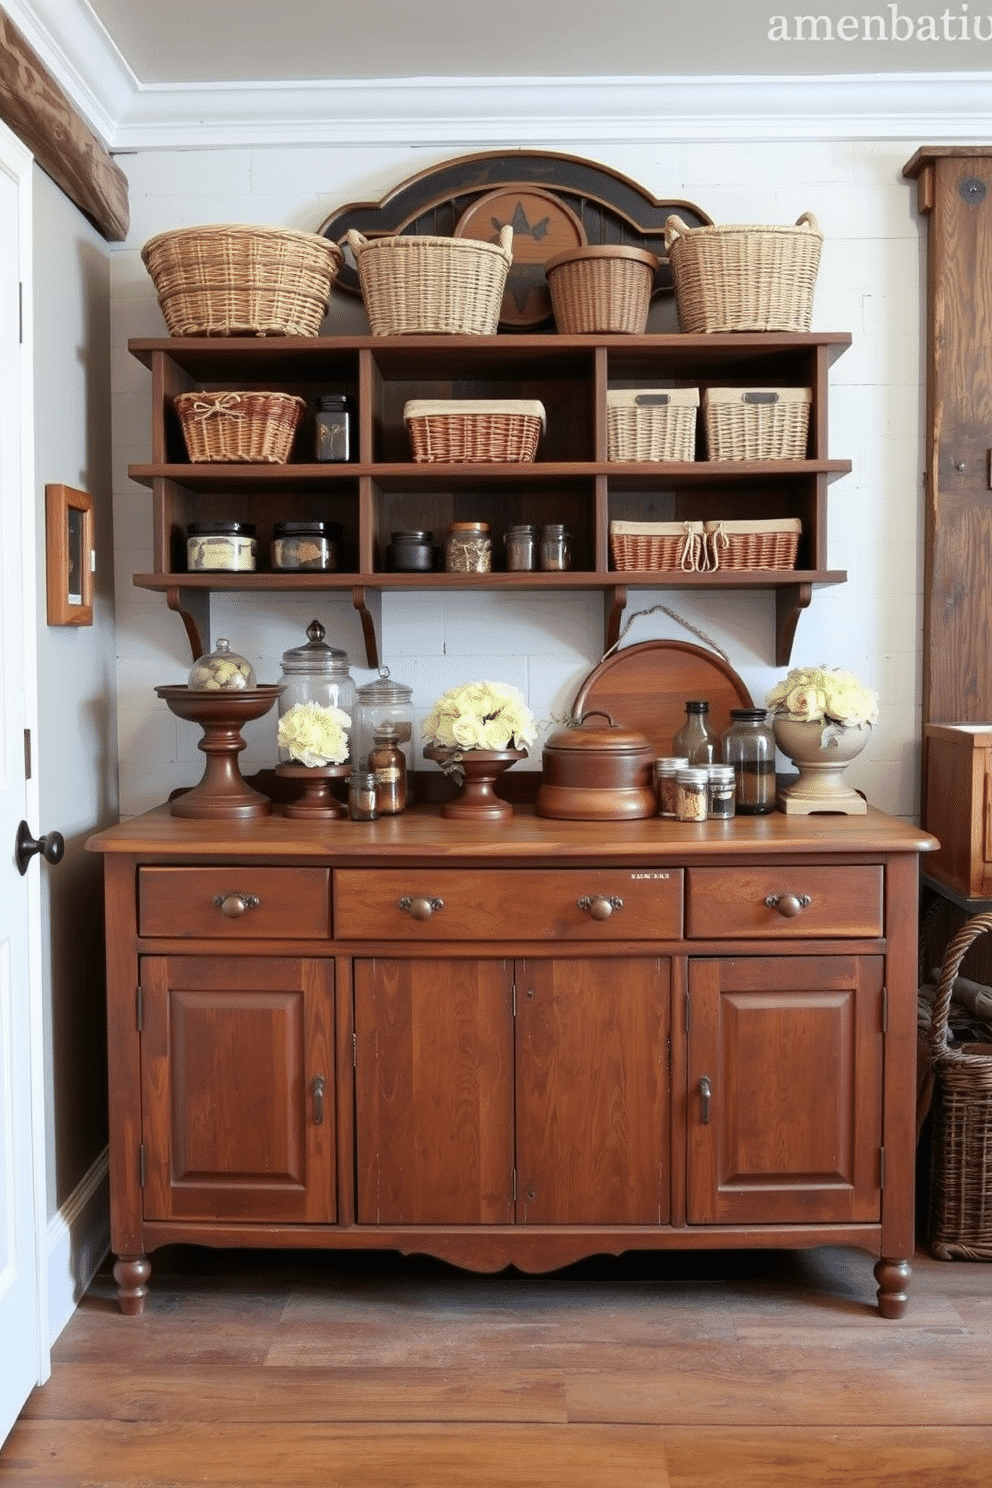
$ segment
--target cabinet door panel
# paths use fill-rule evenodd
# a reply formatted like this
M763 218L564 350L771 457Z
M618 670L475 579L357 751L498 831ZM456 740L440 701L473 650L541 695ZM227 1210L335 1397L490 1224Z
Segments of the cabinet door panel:
M356 1104L358 1220L370 1224L495 1224L512 1222L512 1182L513 1050L511 965L497 960L428 961L371 959L355 962Z
M144 1211L147 1219L190 1218L266 1221L331 1222L336 1217L333 1027L333 973L330 963L303 959L148 957L141 964L145 1019L141 1043L145 1168Z
M523 1222L557 1224L661 1224L669 1218L669 1086L667 1052L670 993L669 962L650 958L618 958L610 961L574 959L521 961L517 967L517 1119L518 1217Z
M880 1176L882 1061L882 957L794 957L781 958L697 959L689 963L690 1023L688 1058L688 1215L690 1223L873 1222L880 1217Z

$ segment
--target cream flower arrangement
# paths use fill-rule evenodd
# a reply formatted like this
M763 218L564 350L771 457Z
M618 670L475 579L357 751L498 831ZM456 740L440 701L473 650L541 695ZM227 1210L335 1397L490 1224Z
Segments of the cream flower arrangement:
M535 740L537 731L535 720L521 693L511 685L485 681L468 683L449 689L435 703L429 715L422 723L422 730L429 743L440 748L461 751L475 750L504 751L510 749L526 750Z
M869 689L850 671L822 666L791 669L785 679L774 686L767 697L767 706L773 714L784 715L796 720L824 723L823 743L834 730L857 729L873 725L878 719L878 695Z
M349 757L349 730L352 720L348 713L336 707L322 705L314 701L293 705L280 717L277 729L277 742L280 749L286 751L290 760L312 767L344 763Z

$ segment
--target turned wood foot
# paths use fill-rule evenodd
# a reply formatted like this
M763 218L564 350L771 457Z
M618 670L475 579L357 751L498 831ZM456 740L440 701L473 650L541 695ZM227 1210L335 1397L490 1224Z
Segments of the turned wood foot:
M908 1289L912 1276L912 1270L908 1260L882 1257L874 1266L874 1274L878 1284L878 1306L881 1316L888 1319L898 1319L904 1315L908 1302Z
M120 1258L114 1263L113 1274L118 1286L118 1301L121 1312L126 1315L139 1315L143 1312L151 1266L150 1261L144 1256L132 1258Z

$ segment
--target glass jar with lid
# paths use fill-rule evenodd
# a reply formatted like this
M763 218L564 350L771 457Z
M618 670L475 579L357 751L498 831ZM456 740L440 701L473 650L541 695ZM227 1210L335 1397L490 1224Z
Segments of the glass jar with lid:
M567 571L571 568L572 558L572 538L563 523L545 524L540 530L540 565L542 570L553 572Z
M724 762L734 768L736 813L744 815L772 813L776 806L775 739L765 710L760 708L741 708L730 710L731 724L723 736L722 749Z
M256 567L256 528L254 524L235 520L209 520L189 523L187 527L187 568L188 572L253 572Z
M685 705L685 721L673 741L673 755L686 757L690 765L704 765L720 762L720 741L708 722L709 702L705 700L688 700Z
M339 393L321 395L317 400L315 414L315 458L317 462L347 462L351 457L352 412L350 400L347 395Z
M274 523L271 556L272 571L283 572L306 571L331 572L337 569L337 542L341 531L340 524L322 520L287 520Z
M248 660L232 650L228 638L218 638L215 649L199 657L190 671L187 684L190 691L230 692L254 689L256 685L255 672Z
M324 643L325 628L315 619L307 629L307 643L282 653L282 673L278 709L280 737L292 733L293 744L279 743L279 761L285 763L293 761L308 764L342 763L352 757L351 736L355 710L356 695L347 653ZM335 758L340 752L339 730L344 730L344 758ZM289 725L285 721L294 709L301 709Z
M413 732L412 688L391 678L388 667L382 667L378 677L358 688L356 718L353 733L355 763L364 766L373 747L376 733L386 724L396 728L396 740L406 759L407 797L408 805L412 797L410 788L415 760L415 750Z
M492 564L492 544L489 524L484 522L459 522L451 522L448 528L445 553L445 567L448 572L471 573L490 572Z
M532 571L538 568L538 527L533 524L517 524L510 527L504 535L506 554L506 566L508 571Z

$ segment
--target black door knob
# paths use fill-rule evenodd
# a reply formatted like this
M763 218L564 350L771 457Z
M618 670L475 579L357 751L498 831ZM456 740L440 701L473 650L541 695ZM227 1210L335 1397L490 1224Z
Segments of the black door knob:
M35 839L31 835L27 822L22 819L16 832L14 859L19 872L22 876L26 873L31 857L39 852L47 863L54 865L60 863L64 855L65 847L64 839L61 833L54 831Z

